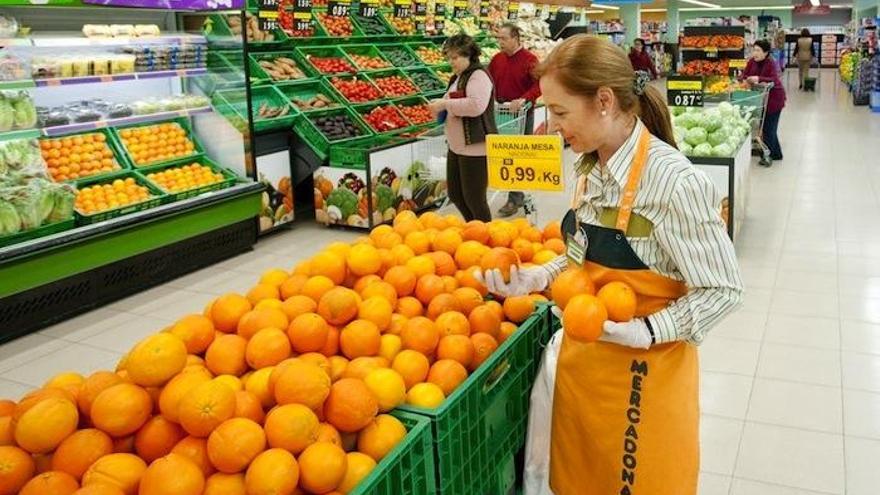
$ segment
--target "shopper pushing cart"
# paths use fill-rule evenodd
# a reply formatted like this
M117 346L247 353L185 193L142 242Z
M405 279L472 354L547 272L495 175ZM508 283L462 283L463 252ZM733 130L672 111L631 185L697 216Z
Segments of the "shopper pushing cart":
M765 110L762 121L760 138L769 150L769 156L763 156L759 164L769 167L773 161L782 160L783 155L777 132L781 113L786 101L786 94L779 75L777 65L770 55L770 43L765 40L759 40L754 43L751 57L741 77L752 85L770 85L766 100Z

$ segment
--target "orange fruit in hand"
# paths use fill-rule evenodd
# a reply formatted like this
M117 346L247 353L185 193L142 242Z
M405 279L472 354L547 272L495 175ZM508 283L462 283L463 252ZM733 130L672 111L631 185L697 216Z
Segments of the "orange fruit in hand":
M627 284L623 282L615 281L606 284L599 290L596 296L603 304L607 311L609 320L617 322L626 322L632 320L635 315L637 304L637 296L633 289Z
M597 297L586 294L576 296L569 300L563 313L562 323L565 334L580 342L595 342L602 335L604 322L608 319L608 313L603 303Z
M558 276L552 283L550 287L551 298L560 308L564 310L569 300L573 297L580 294L584 294L595 295L595 288L587 270L580 267L571 267Z

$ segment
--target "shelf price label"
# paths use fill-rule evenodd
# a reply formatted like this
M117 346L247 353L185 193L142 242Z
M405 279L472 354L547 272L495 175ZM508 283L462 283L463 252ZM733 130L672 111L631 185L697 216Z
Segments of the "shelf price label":
M312 0L293 0L293 12L299 12L310 11L312 4Z
M533 135L527 136L489 135L486 140L489 177L489 187L501 190L529 190L562 192L564 188L562 180L562 157L563 143L561 137L556 135Z
M261 31L270 31L276 29L280 27L279 18L279 12L276 10L269 11L258 11L258 26Z
M480 7L479 12L480 27L482 30L486 30L490 29L491 25L490 12L490 2L487 0L481 0L479 7Z
M453 17L457 19L466 17L468 14L468 2L465 0L455 0L453 4Z
M519 2L508 2L508 20L517 20L519 13Z
M427 15L427 0L414 0L413 5L413 15L416 17L422 16L423 17Z
M378 0L360 0L358 12L360 16L367 17L375 17L377 13L378 9Z
M395 0L394 3L393 16L397 18L410 18L412 9L412 4L411 0Z
M332 0L328 2L328 15L336 17L347 17L351 10L351 0Z
M306 31L312 28L312 16L311 12L293 12L294 24L294 29L297 31Z
M728 61L728 74L730 77L737 78L741 76L745 67L746 67L747 61L746 59L732 59Z
M279 6L279 0L258 0L257 5L259 10L276 10Z
M557 5L551 5L549 6L548 19L550 21L555 21L557 17L559 10L559 6Z
M444 31L445 27L446 5L443 1L439 1L435 3L434 29L437 33L441 33Z
M682 76L672 75L667 78L667 102L670 106L687 107L700 107L704 106L703 99L704 81L702 77L698 76Z

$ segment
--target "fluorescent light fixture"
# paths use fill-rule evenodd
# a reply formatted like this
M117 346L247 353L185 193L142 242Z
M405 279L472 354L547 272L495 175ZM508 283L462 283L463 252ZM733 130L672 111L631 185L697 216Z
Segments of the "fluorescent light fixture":
M584 12L587 14L603 14L606 12L603 10L585 10Z
M814 6L820 6L821 4L820 0L810 0L811 5Z
M644 8L646 9L641 9L641 12L650 13L660 13L667 12L667 8Z
M839 4L835 5L830 5L831 10L832 9L850 9L854 8L852 4Z
M703 7L714 8L721 8L721 6L716 4L700 1L702 0L680 0L684 3L686 3Z
M606 9L615 10L619 10L619 7L617 6L601 4L602 3L591 3L590 6L592 8Z
M697 7L680 8L679 11L700 11L704 12L708 11L712 12L717 11L727 11L766 10L792 10L795 6L753 6L731 7L705 8Z

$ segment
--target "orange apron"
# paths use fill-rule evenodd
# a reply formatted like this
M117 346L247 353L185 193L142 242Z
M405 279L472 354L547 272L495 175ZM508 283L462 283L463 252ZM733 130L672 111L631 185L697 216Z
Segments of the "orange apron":
M685 342L661 344L642 350L605 342L583 343L564 337L558 360L553 405L550 472L550 485L555 495L696 495L699 469L699 367L696 347ZM685 284L651 271L632 250L626 234L641 174L646 162L650 133L643 129L620 205L615 229L594 225L576 225L587 242L584 265L598 287L615 280L629 283L640 297L636 316L643 317L662 309L687 292ZM582 177L575 200L581 198L585 182Z

